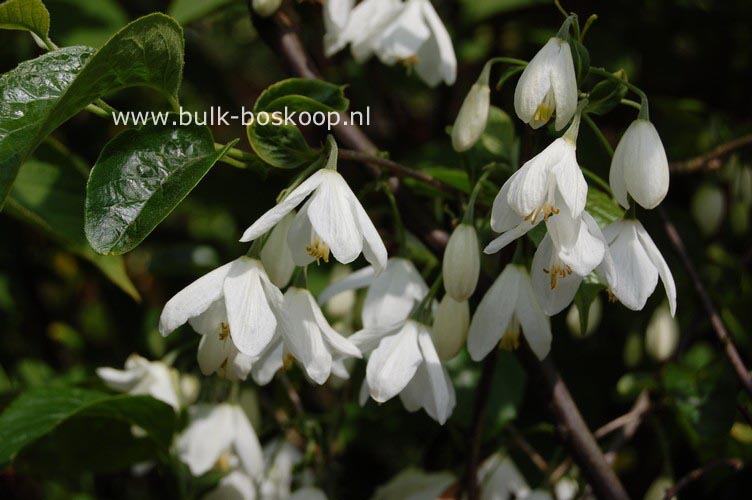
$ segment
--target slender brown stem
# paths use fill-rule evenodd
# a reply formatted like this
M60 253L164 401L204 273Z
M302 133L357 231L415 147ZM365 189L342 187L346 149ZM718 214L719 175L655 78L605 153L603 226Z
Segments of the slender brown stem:
M516 446L520 448L528 457L533 464L543 473L548 473L549 468L549 464L525 438L524 436L517 427L510 423L507 427L512 435L512 440Z
M664 500L669 500L675 497L685 488L694 481L698 480L711 471L720 467L730 467L736 471L740 471L744 467L744 463L740 460L735 458L729 458L725 459L718 459L710 462L702 467L693 470L683 477L671 488L667 490L664 496Z
M709 316L713 330L724 348L726 355L735 371L742 386L752 397L752 378L734 343L727 330L723 321L707 291L696 269L675 226L663 207L658 207L657 211L662 219L668 237L686 270L691 280L704 308Z
M564 434L565 440L570 446L577 462L591 481L597 494L606 499L618 499L627 498L623 488L581 417L577 408L551 360L541 363L536 359L527 365L528 371L541 380L543 389L549 396L549 403L552 407L560 428L567 430ZM286 60L292 74L308 78L320 78L320 73L308 55L299 33L299 26L289 2L285 2L282 8L269 18L253 17L254 23L262 38ZM440 257L449 239L448 233L437 226L415 203L412 197L404 190L396 176L389 179L389 186L398 201L412 216L406 220L413 232ZM338 139L346 146L360 153L376 156L378 152L376 145L354 123L347 126L339 125L334 129ZM472 473L470 482L477 492L476 480L484 418L476 418L474 424L472 448L469 459L468 470ZM489 391L479 389L476 408L485 412ZM372 163L364 163L375 178L380 175L380 167ZM485 361L483 371L490 370L491 361Z
M707 153L684 161L671 162L669 166L673 173L685 173L692 172L703 169L714 170L720 168L722 158L735 151L744 147L752 145L752 134L748 134L718 146Z

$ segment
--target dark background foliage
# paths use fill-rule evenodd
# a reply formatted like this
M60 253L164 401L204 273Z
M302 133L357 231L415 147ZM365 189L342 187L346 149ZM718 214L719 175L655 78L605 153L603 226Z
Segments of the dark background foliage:
M164 301L192 279L246 250L237 240L242 230L269 206L290 176L277 173L264 182L253 173L218 164L191 195L126 260L128 271L143 300L138 303L104 278L93 265L72 255L33 227L5 215L0 216L0 403L4 404L26 388L74 382L96 387L95 366L120 366L132 351L157 359L172 349L189 345L176 363L181 369L196 370L193 350L198 338L187 329L162 340L155 327ZM740 417L737 406L750 407L747 395L737 393L737 384L683 268L672 252L656 214L643 212L644 222L672 267L679 292L680 349L668 363L656 363L642 353L644 331L651 312L663 299L661 284L642 314L604 300L603 321L587 339L571 337L561 315L554 320L553 356L591 428L596 428L627 411L643 387L650 391L653 408L633 439L623 447L615 466L631 495L640 498L659 475L678 477L715 458L752 459L752 428ZM749 86L752 81L752 3L746 0L582 1L566 2L583 19L595 11L599 17L586 38L593 65L621 69L651 96L651 116L662 136L670 161L692 157L752 130ZM562 17L548 2L525 0L433 1L452 34L459 61L458 82L451 88L428 89L401 66L386 67L374 60L360 67L346 51L327 61L322 55L320 6L306 2L296 7L303 21L306 44L330 81L347 85L352 109L371 107L372 123L366 130L379 147L406 165L453 168L459 163L446 134L465 95L487 58L497 55L528 58L557 30ZM353 385L340 390L310 386L295 369L288 376L299 386L307 413L292 425L316 443L309 457L333 498L362 498L407 465L463 471L474 386L480 368L463 357L452 363L458 378L458 408L446 426L440 427L422 413L408 414L397 401L360 408L355 399L364 368L356 367ZM744 358L752 360L752 295L749 205L738 208L735 178L725 163L720 170L673 176L665 206L675 221L696 265ZM256 35L243 1L225 1L222 8L186 22L186 61L182 101L190 109L250 107L264 87L288 76L282 63ZM0 472L0 489L19 497L69 497L154 498L177 495L170 476L158 471L137 479L121 466L100 471L61 439L50 438L21 456L16 466ZM547 411L513 355L504 353L497 366L483 453L506 448L535 485L545 485L545 478L513 443L510 422L554 465L567 456L556 438ZM165 1L46 0L52 19L51 37L60 45L99 45L126 22L144 14L171 9ZM81 113L54 134L92 166L102 147L120 129L91 114ZM719 468L685 491L686 498L742 498L751 486L748 474ZM701 186L718 186L725 195L726 216L717 232L703 236L691 214L691 200ZM25 33L2 31L0 35L0 72L41 53ZM279 408L292 412L283 387L275 383L259 390L262 440L280 431L271 414ZM578 153L582 164L607 179L609 160L588 129L583 128ZM116 109L133 110L165 107L155 93L132 89L107 99ZM634 116L634 111L623 107L599 122L613 145ZM95 445L115 449L129 438L125 427L105 434ZM492 95L495 104L511 113L513 84ZM239 126L213 129L217 142L245 136ZM545 144L543 136L531 137L519 126L525 150L535 151ZM82 437L78 444L92 450L91 426L67 430ZM424 206L448 224L452 218L423 195ZM364 187L357 165L345 165L356 187ZM727 162L745 166L751 157L744 149ZM390 233L389 213L374 213L378 224ZM65 457L66 468L49 467L50 456ZM322 143L322 131L308 130L310 144ZM322 267L317 287L327 278Z

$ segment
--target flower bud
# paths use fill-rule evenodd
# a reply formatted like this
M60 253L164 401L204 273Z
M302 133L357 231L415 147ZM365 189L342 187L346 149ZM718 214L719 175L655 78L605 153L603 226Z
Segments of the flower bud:
M669 309L665 305L661 305L654 313L649 322L646 331L646 336L645 341L646 351L651 357L657 361L664 361L671 357L677 347L679 339L679 325L677 320L671 316Z
M462 152L468 150L478 141L485 130L488 118L490 105L490 89L487 82L481 82L480 80L472 86L463 103L460 109L452 129L451 139L454 150L458 152Z
M476 289L480 270L480 255L478 238L475 228L468 224L462 223L456 227L448 242L443 260L443 269L444 285L448 294L457 301L464 301L470 298Z
M703 235L709 236L715 233L719 228L723 220L725 213L725 196L723 192L718 186L707 184L700 187L695 194L693 198L691 207L693 215Z
M641 206L647 209L655 208L666 196L669 186L669 170L667 157L663 145L656 129L650 121L643 119L637 119L628 128L618 144L614 153L610 169L609 182L615 198L624 208L629 208L628 194Z
M441 360L447 361L453 358L459 351L466 340L470 321L470 311L468 301L457 302L447 294L440 303L435 313L433 327L431 331L432 338L437 352Z
M252 5L253 9L259 16L264 17L268 17L275 13L279 8L281 6L282 0L253 0Z
M335 295L324 304L324 308L327 314L334 318L349 318L355 306L356 296L355 290L350 289L341 292ZM333 267L330 279L330 284L335 283L345 278L351 274L350 269L346 266L338 264Z
M260 259L272 283L279 288L285 287L289 282L295 269L295 265L287 240L288 231L295 217L295 211L292 211L280 220L273 228L260 253Z

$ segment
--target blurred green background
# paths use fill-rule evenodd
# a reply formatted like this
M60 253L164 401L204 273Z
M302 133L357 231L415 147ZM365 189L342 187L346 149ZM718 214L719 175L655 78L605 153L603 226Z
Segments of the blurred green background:
M199 339L186 329L165 340L157 333L157 319L165 300L197 276L246 251L237 241L243 229L268 207L290 176L273 174L265 183L256 174L218 164L169 218L124 260L140 302L106 279L96 267L19 218L0 214L0 405L26 388L57 383L97 384L92 370L103 365L120 367L131 352L158 359L172 349L190 344L175 364L181 369L196 371L194 349ZM658 476L680 476L713 458L752 459L752 428L739 417L738 406L750 407L748 397L737 392L737 384L683 268L673 253L656 214L643 212L643 221L672 267L679 292L680 343L677 353L666 363L653 362L642 350L645 326L664 295L661 284L641 314L603 300L603 321L586 339L570 336L562 314L554 318L553 358L592 429L626 412L642 389L649 389L654 408L631 441L622 448L615 465L631 495L641 498ZM690 158L752 130L752 2L745 0L582 1L564 3L584 19L593 12L599 16L585 40L594 66L623 70L651 97L651 117L662 136L670 161ZM352 109L371 107L372 122L365 132L392 157L410 166L454 168L460 164L445 131L488 57L501 55L528 59L558 28L562 18L550 2L525 0L433 0L452 35L459 62L457 84L432 90L400 66L387 67L374 60L358 66L346 51L327 61L322 54L323 25L319 6L307 1L297 6L307 47L330 81L347 85ZM355 401L364 367L356 367L352 384L342 390L298 384L311 420L322 422L322 458L313 459L322 482L334 498L363 498L405 466L416 465L432 470L463 471L473 387L480 368L462 356L454 361L459 402L453 418L442 428L421 413L408 414L397 401L360 408ZM51 38L59 45L83 44L98 47L128 21L156 10L173 14L186 28L186 61L181 103L190 109L250 107L264 87L287 76L283 62L258 38L242 0L122 0L45 0L52 17ZM726 159L719 170L674 176L664 205L674 220L744 359L752 359L752 241L750 227L749 147ZM157 471L136 479L128 471L74 460L58 470L44 463L46 441L20 457L16 468L0 471L0 488L17 497L163 498L176 495L169 478ZM509 421L553 464L567 456L556 437L547 412L514 356L503 352L494 382L483 456L500 447L509 451L535 486L545 479L512 442ZM53 135L71 151L67 160L92 165L103 145L121 129L90 114L81 113ZM720 468L686 490L685 498L743 498L752 486L750 475ZM41 53L26 33L0 30L0 72ZM259 389L262 414L261 439L280 433L271 411L289 404L279 383ZM583 128L578 152L581 163L607 179L609 160L588 129ZM165 105L153 92L132 89L107 99L119 110L156 109ZM694 214L708 212L696 197L701 190L720 194L722 214L716 227L703 229ZM634 116L634 110L623 107L598 122L613 145ZM492 95L494 104L512 113L512 83ZM214 128L218 142L245 137L241 127ZM320 289L330 268L317 269L316 287ZM357 185L364 182L355 166L345 166ZM319 131L307 131L312 145L324 139ZM535 149L545 145L541 134L532 140ZM373 215L388 227L389 213ZM423 197L427 212L436 210L432 201ZM294 383L303 382L300 372L289 373Z

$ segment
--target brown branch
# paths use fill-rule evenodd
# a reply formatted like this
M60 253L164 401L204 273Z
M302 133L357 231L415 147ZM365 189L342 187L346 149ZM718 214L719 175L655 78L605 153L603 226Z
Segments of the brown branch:
M543 473L548 473L549 468L549 464L525 438L521 432L517 427L510 423L507 427L512 435L512 440L516 446L520 448L528 457L533 464Z
M604 499L621 499L628 498L618 478L610 467L586 425L553 363L549 359L541 363L530 353L533 359L526 363L529 372L541 380L543 389L548 395L548 400L563 436L578 463L590 480L596 493ZM254 23L263 40L284 57L293 75L309 78L320 78L320 74L308 55L300 37L297 19L288 1L270 18L260 18L254 15L249 3ZM412 231L440 256L447 244L449 235L423 214L410 195L402 189L398 179L393 177L389 181L389 185L399 203L412 214L407 221ZM355 124L339 125L335 128L335 135L346 146L359 152L375 156L379 149ZM468 466L471 471L476 471L482 435L482 417L474 423L472 448L479 451L472 451L469 458L475 463ZM488 393L480 390L476 409L483 410L488 398ZM380 175L379 168L372 163L366 163L373 176ZM488 370L492 362L488 361L484 365L484 371ZM475 485L478 478L471 477L470 484Z
M389 159L376 156L370 154L352 150L340 149L338 154L340 159L347 160L357 161L368 164L387 170L396 177L409 177L448 193L451 194L460 194L459 190L443 182L424 172L407 167Z
M731 153L746 146L752 145L752 134L748 134L718 146L707 153L684 161L671 162L669 165L670 169L673 173L685 173L692 172L703 169L716 170L722 166L721 159Z
M679 492L693 482L700 479L709 472L720 467L729 467L739 472L744 466L743 462L741 460L734 458L729 458L727 459L720 459L714 460L702 467L693 470L679 480L673 487L668 489L664 496L664 500L669 500L677 496Z
M676 228L663 207L658 207L658 212L663 221L665 230L671 243L683 264L706 311L710 318L712 327L716 335L723 346L727 357L732 365L743 388L752 396L752 378L733 341L728 332L695 267Z

